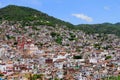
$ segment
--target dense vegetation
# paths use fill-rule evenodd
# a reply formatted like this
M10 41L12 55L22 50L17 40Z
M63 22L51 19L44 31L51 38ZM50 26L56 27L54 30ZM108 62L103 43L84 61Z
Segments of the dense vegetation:
M82 30L87 33L89 34L98 33L113 34L117 34L115 35L120 36L120 23L113 24L109 23L97 24L86 24L74 25L68 22L63 21L59 19L53 17L39 11L31 8L19 6L13 5L9 5L5 7L0 9L0 22L4 21L5 20L9 21L10 24L19 23L23 25L21 26L30 26L43 25L54 26L52 27L59 26L66 26L70 28L71 29L78 29ZM71 37L70 40L74 40L75 39L74 35L71 35L72 39Z
M54 26L58 25L59 26L64 25L70 27L74 26L73 25L69 23L53 17L52 16L48 16L48 15L37 10L31 8L19 6L11 5L7 5L9 6L0 9L0 20L7 20L17 22L15 21L19 21L24 25L22 26L29 25L45 25Z
M62 38L59 33L52 32L51 35L54 39L55 37L55 42L59 44L62 44Z
M101 79L103 80L120 80L120 75L115 77L113 76L108 77L106 78Z
M0 74L0 77L4 76L1 72Z
M74 54L73 59L82 59L82 56L80 55L75 55Z

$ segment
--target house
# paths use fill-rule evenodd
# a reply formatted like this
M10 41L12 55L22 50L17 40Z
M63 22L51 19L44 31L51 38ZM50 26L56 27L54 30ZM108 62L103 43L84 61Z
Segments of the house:
M89 61L91 63L97 63L98 62L96 58L90 58Z

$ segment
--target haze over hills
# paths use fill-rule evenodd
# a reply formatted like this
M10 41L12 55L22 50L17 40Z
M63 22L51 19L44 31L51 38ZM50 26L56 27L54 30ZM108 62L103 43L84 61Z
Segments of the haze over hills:
M0 9L0 20L3 20L1 21L6 20L15 22L17 21L24 26L28 26L33 25L31 26L38 25L42 25L57 26L55 25L62 26L60 25L66 26L73 29L78 29L82 30L87 33L98 33L113 34L117 34L115 35L120 36L120 23L113 24L109 23L97 24L86 24L74 25L68 22L66 22L61 20L48 15L47 14L37 10L27 7L13 5L9 5L5 7Z

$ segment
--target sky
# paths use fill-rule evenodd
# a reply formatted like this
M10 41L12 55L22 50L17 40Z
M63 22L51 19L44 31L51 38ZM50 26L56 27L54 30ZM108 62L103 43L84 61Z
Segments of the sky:
M93 24L109 22L110 23L115 23L120 22L120 0L0 0L0 8L4 7L8 5L14 5L30 7L38 10L48 14L49 15L54 17L71 23L76 25L79 24Z

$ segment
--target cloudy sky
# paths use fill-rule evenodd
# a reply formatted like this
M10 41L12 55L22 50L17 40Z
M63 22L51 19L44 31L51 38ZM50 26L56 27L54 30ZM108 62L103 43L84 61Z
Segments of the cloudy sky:
M63 20L66 21L70 22L74 24L93 24L100 23L109 22L113 23L120 22L120 0L0 0L0 8L1 8L8 5L12 4L13 5L25 6L33 8L48 14L55 17Z

